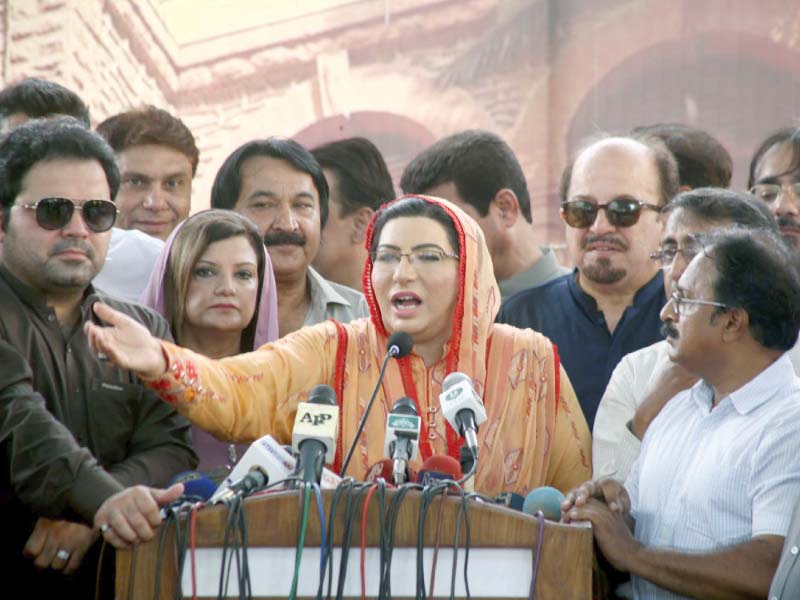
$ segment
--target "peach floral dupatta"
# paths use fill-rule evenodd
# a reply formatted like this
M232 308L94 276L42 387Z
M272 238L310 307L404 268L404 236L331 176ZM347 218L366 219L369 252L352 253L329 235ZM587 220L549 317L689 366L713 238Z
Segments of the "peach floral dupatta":
M415 400L423 425L420 446L421 461L434 454L448 454L458 459L463 441L444 420L439 409L438 398L445 375L458 370L472 378L477 393L484 399L489 419L479 430L480 463L475 489L483 491L513 490L521 493L546 483L567 490L591 477L590 434L569 381L560 366L555 348L547 338L530 330L521 330L493 323L501 300L487 247L478 224L455 205L440 199L415 195L427 201L441 206L454 222L459 240L459 286L451 336L442 360L427 370L417 356L390 361L382 388L383 408L370 415L367 432L383 423L390 407L386 399L395 400L405 395ZM368 258L363 277L363 284L371 315L371 327L339 327L335 382L345 422L358 422L376 379L388 337L371 282L372 263ZM361 473L375 453L371 442L362 441L362 466L350 474ZM367 232L366 247L371 248L375 222L374 218Z

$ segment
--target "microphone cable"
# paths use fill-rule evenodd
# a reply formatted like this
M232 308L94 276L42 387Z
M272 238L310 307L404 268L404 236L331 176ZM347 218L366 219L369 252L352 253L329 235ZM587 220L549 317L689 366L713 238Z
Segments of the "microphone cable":
M358 484L350 488L345 505L344 531L342 540L341 557L339 569L339 576L337 588L337 600L342 600L344 596L344 588L346 577L353 531L353 525L357 516L358 510L361 505L361 499L364 494L369 488L370 483L366 486ZM354 496L353 491L355 491L355 498Z
M332 498L328 521L328 532L326 537L327 545L324 550L324 561L317 594L317 600L321 600L323 595L323 591L326 573L328 574L328 581L326 599L330 600L332 592L333 554L333 541L335 518L340 499L345 489L350 487L354 484L354 480L349 477L345 477L335 489Z
M218 594L218 600L222 600L228 596L227 592L232 568L235 559L237 570L237 578L239 582L239 599L252 598L249 575L249 566L247 554L247 528L245 514L242 506L244 498L242 494L237 494L227 503L228 513L224 537Z
M290 592L289 596L289 600L295 600L297 591L297 587L303 549L304 547L309 515L309 507L312 488L310 484L304 481L300 484L303 491L303 508L302 517L300 523L300 531L296 548L294 573Z
M320 580L324 575L324 567L325 557L324 550L327 546L326 537L326 523L320 485L313 481L312 487L315 494L319 520L320 524Z
M193 600L197 600L196 562L196 520L198 509L204 505L201 503L195 503L192 507L189 520L189 539L191 566L192 596Z
M423 486L414 482L409 482L398 487L389 504L385 519L386 525L386 550L385 559L382 566L379 590L379 600L387 600L391 598L391 567L394 548L395 533L400 510L402 504L405 498L410 491L423 489Z
M537 581L542 548L545 523L545 517L541 511L537 511L536 516L538 520L539 526L537 545L533 560L532 571L532 578L529 593L529 600L535 600L536 595L535 588Z
M370 503L375 491L381 488L385 490L385 481L379 478L378 482L369 485L368 489L362 510L360 545L361 549L360 566L361 596L361 600L366 600L365 562L366 548L366 539L368 511Z

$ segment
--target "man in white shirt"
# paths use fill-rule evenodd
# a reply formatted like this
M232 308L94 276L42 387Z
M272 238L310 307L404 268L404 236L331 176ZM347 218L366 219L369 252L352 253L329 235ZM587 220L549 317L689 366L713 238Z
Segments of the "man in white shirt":
M610 476L624 481L639 453L644 432L668 400L697 381L697 377L668 358L668 341L664 340L626 355L619 363L613 373L599 405L593 430L593 471L595 478ZM776 224L763 204L753 199L750 195L717 188L701 188L678 195L664 210L666 223L660 249L654 256L662 265L666 295L671 294L671 287L676 283L699 248L693 236L717 228L724 229L734 225L747 228L765 228L777 232ZM800 372L800 345L789 352L796 372Z
M785 352L795 344L800 328L800 275L787 248L774 233L745 230L718 234L694 257L675 286L663 313L670 359L702 379L670 400L648 428L640 456L624 486L614 479L600 479L583 485L568 494L563 507L565 521L591 521L596 541L607 560L617 569L631 573L636 599L766 597L778 561L794 504L800 496L800 436L796 435L800 414L800 383Z

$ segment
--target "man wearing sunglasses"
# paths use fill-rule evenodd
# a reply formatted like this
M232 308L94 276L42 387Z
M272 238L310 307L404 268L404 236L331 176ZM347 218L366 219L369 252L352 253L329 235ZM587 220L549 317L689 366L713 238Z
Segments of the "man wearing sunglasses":
M567 522L590 520L596 542L607 560L619 570L631 573L635 598L765 598L776 569L793 508L800 495L800 436L796 435L800 414L800 384L787 353L797 340L800 322L800 276L793 256L774 232L744 229L710 234L681 276L660 316L668 327L668 357L699 378L698 383L672 398L649 427L638 459L625 483L608 478L588 482L569 493L562 507Z
M782 235L786 241L796 252L800 252L800 128L789 127L773 132L757 149L751 161L748 186L752 194L766 205L776 219Z
M113 200L120 181L112 149L99 137L71 118L49 121L34 121L24 124L0 140L0 237L5 251L0 272L0 335L31 365L34 389L45 398L48 410L70 430L79 445L88 449L122 487L163 485L176 473L195 467L196 457L190 446L189 424L144 388L132 373L119 369L93 355L83 332L83 323L92 318L92 306L97 299L110 303L147 326L154 335L169 338L168 326L162 318L143 307L106 296L90 284L103 263L117 212ZM79 523L35 517L0 483L0 518L4 535L0 551L2 563L32 598L57 594L72 597L92 597L99 553L98 532ZM106 586L114 583L103 577Z
M574 272L545 284L516 294L504 303L497 320L522 328L532 328L549 337L558 347L560 356L573 384L588 423L592 426L600 399L615 366L624 355L662 339L658 314L666 300L657 267L648 256L657 249L661 233L660 208L674 196L678 189L677 167L674 158L658 139L632 137L608 137L585 146L568 165L561 179L561 216L566 224L567 246L576 265Z

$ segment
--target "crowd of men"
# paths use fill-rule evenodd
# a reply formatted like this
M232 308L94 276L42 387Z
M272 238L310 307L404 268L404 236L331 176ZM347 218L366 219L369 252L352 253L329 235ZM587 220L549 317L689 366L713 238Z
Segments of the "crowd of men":
M535 242L526 176L508 144L490 131L466 131L440 139L408 163L398 184L404 193L439 196L461 206L483 229L503 301L498 321L541 332L554 341L593 434L594 480L566 495L565 520L591 520L598 546L608 565L632 577L614 592L638 598L800 597L800 564L795 567L800 541L800 347L800 129L789 128L770 134L752 155L747 193L729 190L733 161L719 142L701 130L677 124L660 124L587 140L569 160L560 185L560 213L574 270L560 265L553 249ZM158 505L180 496L180 485L160 491L174 476L197 466L187 423L129 373L91 353L83 327L98 299L146 325L155 336L171 339L165 318L137 303L170 232L192 212L191 191L200 156L193 134L179 118L153 106L111 116L91 131L88 107L75 93L52 82L29 78L0 91L0 420L0 438L6 462L0 496L5 534L1 552L4 563L35 597L56 590L81 597L94 590L101 536L119 546L151 537ZM376 208L396 196L391 176L376 146L364 138L343 139L310 150L286 138L253 139L233 151L217 171L209 204L248 216L264 239L275 274L279 336L330 318L345 322L369 315L361 289L365 231Z

